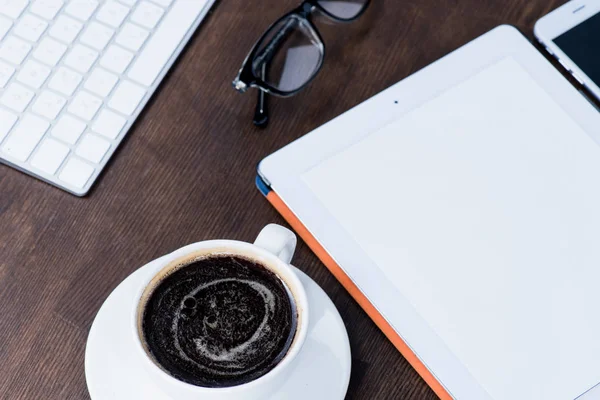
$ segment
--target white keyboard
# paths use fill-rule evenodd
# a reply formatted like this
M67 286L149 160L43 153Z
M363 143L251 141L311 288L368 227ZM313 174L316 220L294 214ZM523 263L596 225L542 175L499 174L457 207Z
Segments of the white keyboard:
M215 0L0 0L0 161L46 181L77 195L85 195L194 31Z

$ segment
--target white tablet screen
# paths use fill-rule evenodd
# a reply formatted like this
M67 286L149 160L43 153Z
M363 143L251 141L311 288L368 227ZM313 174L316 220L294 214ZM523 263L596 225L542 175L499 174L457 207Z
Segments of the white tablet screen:
M506 58L416 109L302 175L303 179L324 205L467 368L494 400L540 399L549 400L574 399L600 381L600 148L545 92L513 58Z

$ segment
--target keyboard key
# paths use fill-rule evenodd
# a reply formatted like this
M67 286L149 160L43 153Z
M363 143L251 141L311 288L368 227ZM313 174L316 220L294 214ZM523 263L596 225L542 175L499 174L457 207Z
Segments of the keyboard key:
M11 66L1 61L0 62L0 88L4 88L16 70Z
M115 90L114 94L109 101L108 106L126 115L132 115L137 108L139 104L146 94L146 89L143 88L129 81L122 81Z
M65 65L69 66L77 71L82 73L86 73L91 67L95 61L98 56L97 52L85 46L77 44L71 50L66 56L64 61Z
M80 38L81 42L88 45L93 48L99 50L103 50L109 42L113 35L114 31L107 27L96 22L91 22Z
M84 87L90 91L102 97L107 97L112 90L116 84L118 80L117 76L97 66L90 75L86 82L84 83Z
M92 127L93 131L102 135L112 140L116 139L125 125L127 120L121 116L109 110L102 110L96 119Z
M65 9L65 12L78 19L82 21L87 21L91 16L98 6L98 1L92 0L71 0Z
M178 1L173 4L170 11L161 22L156 31L146 44L146 45L133 64L127 74L129 78L146 86L150 86L157 78L188 31L189 27L202 11L207 2L199 0L197 1Z
M32 107L32 111L51 120L54 120L67 103L67 99L63 97L53 93L49 91L43 91L37 98L33 106Z
M7 34L10 29L12 25L12 21L4 16L0 15L0 41Z
M0 45L0 58L17 65L21 64L30 51L31 49L31 45L24 41L13 36L8 36Z
M12 132L2 148L3 152L20 161L26 161L34 149L49 127L49 123L38 117L31 115L25 115L21 121Z
M82 29L83 25L79 22L69 17L61 15L55 20L55 22L49 31L49 35L63 42L68 44L74 41L74 40Z
M136 4L137 0L119 0L123 3L129 5L127 6L132 6Z
M134 51L138 51L142 46L145 41L149 35L148 31L130 23L126 23L120 31L115 40L119 44L126 48Z
M76 150L76 154L81 157L93 163L98 164L101 162L110 147L110 143L107 141L95 135L91 134L86 134L82 139Z
M104 54L100 61L100 65L110 70L119 74L123 73L132 60L134 55L130 52L123 49L117 46L111 45Z
M48 87L59 92L68 96L71 96L82 80L82 75L79 74L65 67L59 67L53 76L48 84Z
M51 69L35 61L29 60L23 66L17 76L18 81L36 89L41 87L48 77L50 75Z
M28 4L28 0L0 0L0 13L5 14L5 15L14 19L18 18L27 6Z
M64 142L72 145L76 143L79 138L86 128L87 125L81 121L69 115L63 115L58 121L55 125L51 131L51 135L63 141Z
M92 95L84 91L79 91L71 102L68 108L69 112L85 120L92 120L102 104L102 99Z
M50 38L44 37L41 41L36 49L33 53L33 57L46 64L51 66L55 66L60 60L66 51L67 50L67 46L57 41Z
M129 9L125 6L111 0L108 0L99 10L96 15L96 18L100 21L105 23L115 28L120 26L129 12Z
M25 14L16 25L14 29L13 28L13 33L31 42L36 42L40 38L42 34L46 29L48 25L45 21L41 19L30 14Z
M78 188L83 188L87 182L94 172L94 168L88 164L75 158L70 158L65 165L58 178L69 184Z
M30 7L30 11L35 14L47 20L52 20L56 15L63 5L63 0L35 0Z
M3 93L0 99L0 103L10 108L15 111L19 112L23 112L34 97L34 92L21 85L16 83L12 83Z
M0 144L6 136L14 125L18 118L15 114L0 108Z
M63 144L50 138L46 138L40 145L37 151L32 158L31 163L32 166L50 175L54 175L71 150Z
M169 6L172 2L174 0L153 0L154 2L160 5L165 8Z
M163 9L153 4L146 1L142 1L137 7L131 16L131 20L136 23L140 25L149 29L153 29L157 24L163 14Z

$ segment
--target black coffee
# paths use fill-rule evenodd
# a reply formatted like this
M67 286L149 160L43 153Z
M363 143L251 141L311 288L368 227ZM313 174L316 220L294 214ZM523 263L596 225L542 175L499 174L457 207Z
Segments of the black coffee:
M238 256L220 255L199 260L178 269L164 278L151 293L142 314L142 330L147 348L160 366L175 378L194 385L206 387L225 387L239 385L256 379L273 369L287 353L295 334L297 319L295 307L288 289L277 276L258 263Z

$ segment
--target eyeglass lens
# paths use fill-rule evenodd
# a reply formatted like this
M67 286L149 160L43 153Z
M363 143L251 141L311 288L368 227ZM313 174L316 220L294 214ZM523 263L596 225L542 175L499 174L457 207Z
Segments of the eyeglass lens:
M323 60L323 46L317 34L306 20L295 15L292 15L273 26L261 41L253 61L252 66L255 76L259 77L272 87L284 92L294 92L310 81L318 71Z
M333 16L343 19L351 19L357 16L362 10L365 6L368 0L319 0L318 2L320 6Z

